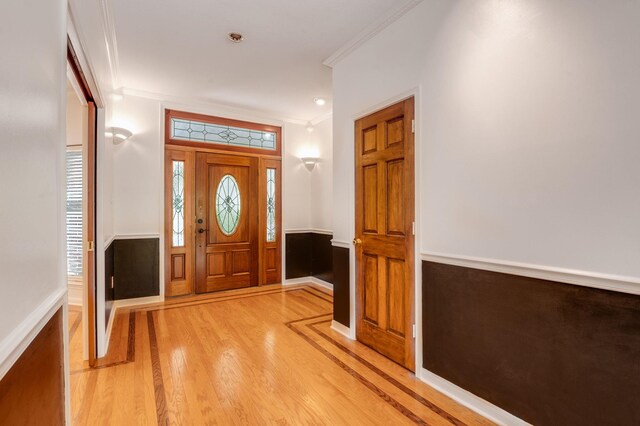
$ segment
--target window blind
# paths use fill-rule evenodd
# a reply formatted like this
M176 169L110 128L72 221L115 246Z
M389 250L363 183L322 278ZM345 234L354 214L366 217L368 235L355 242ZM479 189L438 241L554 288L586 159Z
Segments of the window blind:
M83 238L82 213L82 150L68 150L66 156L67 170L66 174L67 180L66 215L67 239L67 272L69 277L82 277Z

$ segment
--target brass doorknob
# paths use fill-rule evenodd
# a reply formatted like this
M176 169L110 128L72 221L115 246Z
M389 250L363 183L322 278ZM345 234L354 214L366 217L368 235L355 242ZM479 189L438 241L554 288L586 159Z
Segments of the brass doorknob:
M353 244L356 245L362 244L362 240L358 238L354 238L353 240Z

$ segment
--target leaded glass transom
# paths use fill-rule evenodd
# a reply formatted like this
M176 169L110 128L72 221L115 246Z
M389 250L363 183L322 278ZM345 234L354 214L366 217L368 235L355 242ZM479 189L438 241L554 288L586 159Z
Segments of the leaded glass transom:
M267 221L266 238L267 242L272 242L276 241L276 174L276 170L272 168L267 168L266 172L267 186Z
M184 201L184 161L173 161L172 190L172 239L173 247L180 247L184 246L184 226L185 222Z
M235 178L231 175L224 175L221 180L216 191L216 213L218 224L223 233L228 236L233 234L236 230L238 226L240 216L241 200L239 188Z
M217 144L229 145L270 150L276 150L276 133L209 123L177 118L171 118L171 135L172 139L176 139Z

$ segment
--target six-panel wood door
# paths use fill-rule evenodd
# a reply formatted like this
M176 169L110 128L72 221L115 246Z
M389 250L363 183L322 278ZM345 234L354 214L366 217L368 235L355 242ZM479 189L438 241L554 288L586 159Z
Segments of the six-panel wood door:
M196 155L196 199L195 218L196 262L195 285L196 293L200 293L253 286L258 284L258 170L258 158L203 153L199 152Z
M414 322L414 246L413 226L414 218L414 140L412 127L415 101L411 98L370 115L357 121L355 126L356 212L356 235L354 239L356 254L356 334L358 340L409 369L415 371L413 326Z

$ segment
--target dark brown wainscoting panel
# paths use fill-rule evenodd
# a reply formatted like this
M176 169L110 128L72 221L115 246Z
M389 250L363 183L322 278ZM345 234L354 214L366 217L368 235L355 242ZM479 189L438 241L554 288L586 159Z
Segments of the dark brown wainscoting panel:
M285 235L286 247L286 268L285 275L286 279L290 279L310 276L311 272L311 243L310 233L288 233Z
M111 281L114 274L114 242L111 242L105 250L105 324L105 332L108 327L108 325L111 313L113 302L115 300L114 291L111 287Z
M349 249L341 247L332 247L333 257L333 291L334 289L333 298L333 319L346 327L350 327L350 307L349 284Z
M308 232L304 233L286 233L286 278L288 279L312 276L327 282L333 283L332 251L331 240L333 235L313 232Z
M62 308L60 308L40 332L15 363L9 371L0 381L0 425L63 425L65 420L64 376L63 363L64 357Z
M311 275L314 277L333 284L332 249L331 241L333 236L328 234L312 233L311 236Z
M114 299L119 300L133 298L155 296L159 295L159 238L144 238L142 239L117 239L113 242L114 248Z
M428 262L422 262L424 353L424 368L485 399L535 425L640 425L640 296L626 294L506 274Z

